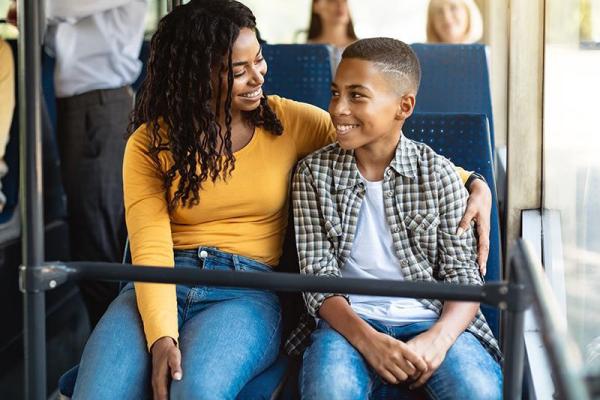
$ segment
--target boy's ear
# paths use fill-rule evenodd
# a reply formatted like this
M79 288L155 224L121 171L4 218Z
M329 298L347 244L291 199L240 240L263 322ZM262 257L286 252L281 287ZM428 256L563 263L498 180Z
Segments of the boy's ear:
M396 115L396 120L405 120L411 116L414 110L416 100L414 94L410 93L402 96L398 104L398 107Z

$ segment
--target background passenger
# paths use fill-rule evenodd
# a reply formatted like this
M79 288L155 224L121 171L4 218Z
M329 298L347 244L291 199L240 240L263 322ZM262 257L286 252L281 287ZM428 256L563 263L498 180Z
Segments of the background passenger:
M300 162L293 184L293 204L299 260L302 273L318 276L448 282L481 285L482 281L476 262L475 232L458 233L460 219L466 207L467 193L451 163L424 144L412 141L401 134L404 121L412 114L420 80L420 70L417 57L407 44L390 38L362 39L347 47L333 82L329 111L337 131L337 142L314 153ZM389 297L314 293L304 293L309 313L320 320L304 356L300 379L302 397L308 399L368 399L378 390L386 390L386 398L403 398L400 383L408 382L411 388L424 386L429 398L495 400L502 398L502 375L498 361L501 357L498 345L476 303Z
M6 148L8 142L15 105L15 95L14 84L15 86L14 61L12 51L9 45L0 37L0 131L0 179L6 175L8 168L4 160ZM0 180L0 213L6 203L6 198L2 190L2 184Z
M481 14L479 9L473 0L431 0L428 7L426 32L427 34L427 42L432 43L466 44L478 42L482 38L483 32L483 23Z
M312 10L307 39L307 43L329 44L342 49L354 41L358 39L355 33L347 0L313 0L312 5Z
M57 99L57 133L60 151L63 183L67 194L69 221L71 256L73 260L120 262L126 236L124 217L122 178L122 163L125 144L124 138L133 101L131 86L138 76L142 65L138 58L142 42L147 4L147 0L47 0L48 27L45 39L46 48L56 59L54 82ZM113 282L79 282L92 327L96 324L116 294L118 285Z
M182 268L249 271L269 273L279 264L287 221L289 177L297 161L311 152L333 141L334 129L328 114L313 106L263 94L262 87L267 69L255 31L255 17L247 7L233 0L194 0L176 8L161 20L151 42L148 73L140 91L133 115L123 168L126 216L134 264ZM113 398L126 399L147 398L151 389L156 398L194 398L211 399L234 398L249 381L272 363L279 353L281 315L278 297L270 291L178 285L137 283L127 285L111 305L86 344L73 397L77 399ZM489 218L489 190L483 181L474 188L472 209L481 219Z
M347 0L313 0L311 16L307 38L307 43L330 45L331 58L332 62L332 73L334 73L341 58L341 53L346 46L358 39L355 33Z

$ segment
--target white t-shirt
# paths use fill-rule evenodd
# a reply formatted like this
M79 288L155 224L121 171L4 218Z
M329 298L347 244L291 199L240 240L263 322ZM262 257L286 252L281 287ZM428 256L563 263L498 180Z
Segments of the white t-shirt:
M371 182L362 178L366 186L366 193L360 209L356 231L351 253L342 270L343 277L377 279L389 279L404 280L400 267L400 262L394 251L391 232L384 214L383 181ZM427 308L416 299L407 298L357 295L350 295L351 306L354 311L362 317L383 322L390 325L404 325L410 323L437 320L439 315L434 311Z

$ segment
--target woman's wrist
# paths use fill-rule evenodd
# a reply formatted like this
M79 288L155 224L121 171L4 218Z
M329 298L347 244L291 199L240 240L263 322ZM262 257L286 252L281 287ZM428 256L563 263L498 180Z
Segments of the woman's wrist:
M167 336L163 336L155 341L152 345L150 351L152 354L155 350L155 349L173 346L177 346L177 343L175 339L171 337Z

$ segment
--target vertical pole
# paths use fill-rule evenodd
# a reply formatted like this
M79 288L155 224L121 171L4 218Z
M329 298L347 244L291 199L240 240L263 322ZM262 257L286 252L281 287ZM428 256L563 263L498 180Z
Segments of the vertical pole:
M503 399L522 399L522 388L524 364L524 311L508 311L507 316L507 325L504 334L504 349L505 359L503 373L504 378Z
M18 4L18 23L20 31L18 52L19 62L19 76L20 170L20 191L22 242L22 260L25 269L39 267L44 260L43 214L42 198L41 125L41 68L40 63L42 14L43 0L21 0ZM25 399L46 400L46 360L45 337L45 295L43 291L34 291L24 290L24 323L25 395Z

